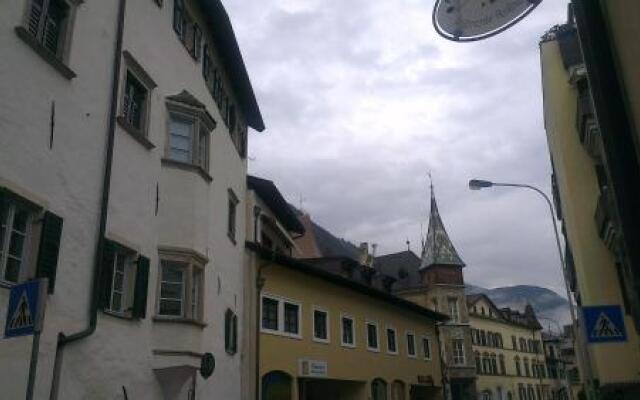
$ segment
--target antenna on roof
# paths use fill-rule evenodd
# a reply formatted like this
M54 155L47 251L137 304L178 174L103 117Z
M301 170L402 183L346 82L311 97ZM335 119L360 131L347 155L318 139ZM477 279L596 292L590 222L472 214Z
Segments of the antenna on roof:
M410 242L410 241L407 237L406 243L407 247L407 251L411 251Z

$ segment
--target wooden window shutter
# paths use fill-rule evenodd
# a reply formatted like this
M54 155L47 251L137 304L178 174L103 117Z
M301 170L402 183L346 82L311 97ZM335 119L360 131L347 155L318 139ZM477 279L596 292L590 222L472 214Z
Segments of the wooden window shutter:
M104 309L109 307L110 299L111 295L113 274L115 254L115 243L105 239L104 243L102 259L102 268L100 280L101 297L100 298L100 306Z
M134 297L132 313L133 318L146 318L146 314L148 291L148 284L150 260L144 256L140 256L137 263L137 268L135 282Z
M224 326L225 332L225 349L227 353L231 353L230 343L231 339L231 332L230 332L232 320L232 311L228 309L227 309L225 313L225 322Z
M232 323L233 329L233 344L232 348L234 355L237 351L237 338L238 328L237 319L237 315L234 314L233 317L233 325Z
M55 281L63 222L62 218L50 212L45 212L42 225L41 235L36 268L36 278L49 278L48 288L48 292L53 293L55 285Z

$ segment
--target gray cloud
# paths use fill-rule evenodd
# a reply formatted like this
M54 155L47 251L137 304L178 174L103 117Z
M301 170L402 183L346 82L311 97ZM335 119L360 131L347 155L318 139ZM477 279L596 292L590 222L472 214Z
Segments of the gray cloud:
M438 37L431 25L432 1L402 0L372 2L364 0L256 0L225 1L267 124L267 132L250 136L251 173L273 179L287 198L297 205L300 194L305 198L304 206L318 223L348 240L377 242L381 253L402 250L408 237L415 251L419 247L421 223L425 226L428 209L427 170L433 171L440 210L453 241L467 263L466 280L488 287L512 284L537 284L561 292L562 286L548 213L543 201L531 193L509 190L471 192L465 187L469 178L478 177L532 183L549 191L550 167L543 124L538 39L550 27L565 20L566 2L547 1L522 22L497 37L471 44L455 44Z

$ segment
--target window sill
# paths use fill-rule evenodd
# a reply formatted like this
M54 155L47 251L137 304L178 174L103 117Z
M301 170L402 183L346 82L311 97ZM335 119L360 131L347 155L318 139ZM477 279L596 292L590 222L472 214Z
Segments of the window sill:
M329 339L315 338L315 336L312 340L313 342L327 345L330 344L330 340Z
M341 343L341 346L345 348L351 349L355 349L356 347L356 345L354 344L345 343Z
M104 314L115 318L133 321L135 318L128 312L121 313L109 310L103 310Z
M43 46L22 26L18 26L14 28L17 36L33 49L40 57L58 71L62 76L68 80L74 79L77 75L54 54Z
M298 334L294 334L282 332L283 331L270 330L262 328L261 328L260 332L264 334L266 334L283 337L292 339L301 340L302 340L302 335Z
M116 119L121 128L131 136L139 143L143 146L148 150L155 148L155 145L147 139L141 131L128 124L122 116L118 116Z
M207 326L207 324L197 320L187 318L177 317L155 316L152 318L153 322L164 323L171 323L191 325L196 326L203 329Z
M162 165L181 169L198 173L208 184L214 180L202 167L195 165L179 161L174 160L167 158L162 158Z

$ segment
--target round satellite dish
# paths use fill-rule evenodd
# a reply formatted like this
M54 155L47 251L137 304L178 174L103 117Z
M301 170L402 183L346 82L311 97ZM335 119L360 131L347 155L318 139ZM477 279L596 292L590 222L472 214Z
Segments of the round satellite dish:
M440 35L449 40L463 42L481 40L497 34L509 28L521 20L538 6L541 0L436 0L433 13L433 23L436 30Z

